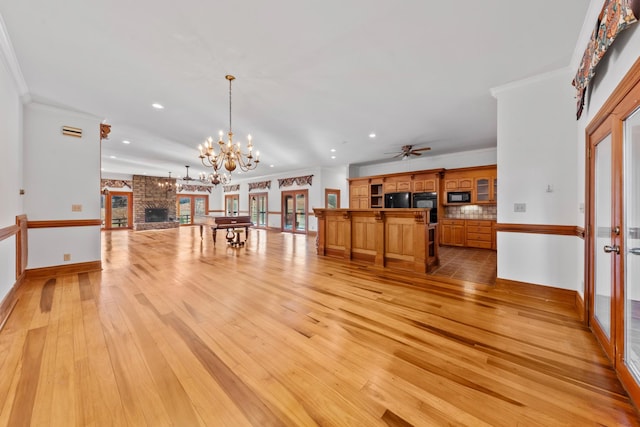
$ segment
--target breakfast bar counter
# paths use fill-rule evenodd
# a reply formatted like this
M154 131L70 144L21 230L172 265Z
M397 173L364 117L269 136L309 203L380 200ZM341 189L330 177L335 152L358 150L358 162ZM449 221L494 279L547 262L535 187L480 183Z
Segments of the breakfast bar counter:
M426 273L439 264L438 251L439 246L437 224L429 223L429 209L333 209L313 208L314 213L318 220L317 253L321 255L368 262L380 267L387 267Z

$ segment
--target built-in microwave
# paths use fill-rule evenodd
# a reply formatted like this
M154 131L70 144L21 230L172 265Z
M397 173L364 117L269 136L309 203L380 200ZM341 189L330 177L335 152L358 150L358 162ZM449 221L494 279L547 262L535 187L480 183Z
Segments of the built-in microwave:
M470 203L471 201L471 192L469 191L465 191L461 192L448 192L447 195L447 203Z

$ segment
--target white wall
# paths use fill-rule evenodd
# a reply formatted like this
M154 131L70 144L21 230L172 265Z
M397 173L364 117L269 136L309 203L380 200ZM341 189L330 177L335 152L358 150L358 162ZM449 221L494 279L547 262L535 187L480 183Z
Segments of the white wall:
M385 163L361 166L353 165L350 166L350 178L396 173L443 168L448 169L489 165L497 164L497 148L485 148L487 149L474 150L456 153L437 155L433 155L428 152L423 154L422 157L396 161Z
M499 193L497 223L547 224L554 225L574 225L579 208L576 179L578 158L577 152L574 89L571 85L572 73L569 69L551 73L493 90L498 100L498 146L497 150ZM576 290L582 285L582 275L578 273L577 263L579 246L576 241L578 237L498 232L498 278ZM514 212L514 203L526 203L526 213Z
M24 208L29 220L67 220L100 218L100 147L99 118L38 103L28 103L24 109L24 154L26 161L24 167ZM29 256L28 269L100 260L100 225L87 227L68 227L52 229L29 229ZM62 126L70 126L82 129L83 133L81 138L62 135ZM72 212L72 205L82 205L81 212ZM63 261L63 254L71 254L71 261Z
M18 191L23 187L22 174L22 105L19 91L8 65L5 51L0 48L0 201L0 229L15 224L16 216L24 213L22 197ZM15 273L15 237L10 237L0 242L0 302L7 295L16 280ZM4 31L0 19L0 32Z

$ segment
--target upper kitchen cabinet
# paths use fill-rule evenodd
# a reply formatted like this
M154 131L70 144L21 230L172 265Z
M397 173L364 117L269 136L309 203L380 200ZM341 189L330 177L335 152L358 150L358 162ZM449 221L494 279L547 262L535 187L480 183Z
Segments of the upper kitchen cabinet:
M475 184L473 202L477 204L494 204L497 200L497 177L496 170L494 170L484 176L475 177Z
M350 199L350 209L369 209L369 179L355 179L350 181L349 187Z
M456 177L447 177L444 181L444 185L445 191L457 191L472 190L473 186L473 178L464 176L465 177L454 178Z

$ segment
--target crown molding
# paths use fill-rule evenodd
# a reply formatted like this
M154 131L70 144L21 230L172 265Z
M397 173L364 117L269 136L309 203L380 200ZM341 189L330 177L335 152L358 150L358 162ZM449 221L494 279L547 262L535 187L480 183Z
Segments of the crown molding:
M24 103L25 108L44 111L48 111L67 114L83 119L96 120L101 122L103 118L84 111L79 110L47 99L39 97L36 95L29 96L28 101Z
M523 79L492 88L490 90L491 95L496 98L503 92L509 91L545 81L562 75L571 76L572 71L570 67L567 66L562 68Z
M6 65L8 70L12 76L19 94L23 101L29 97L29 90L21 70L6 28L5 22L0 14L0 57L2 57L3 61Z

